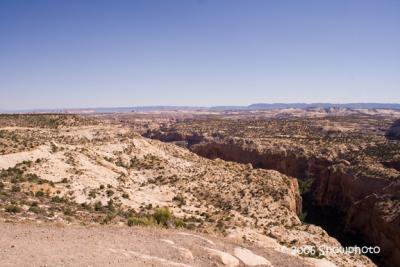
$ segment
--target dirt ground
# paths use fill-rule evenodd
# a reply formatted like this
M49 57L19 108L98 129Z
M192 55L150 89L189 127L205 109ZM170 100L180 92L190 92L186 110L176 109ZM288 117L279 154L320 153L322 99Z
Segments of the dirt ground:
M205 237L196 233L147 227L105 226L90 226L23 223L8 223L0 222L0 266L135 266L257 266L257 259L261 259L260 264L266 266L312 266L300 258L281 253L271 249L260 248L236 243L219 237ZM238 248L247 248L249 253L247 259L233 256Z

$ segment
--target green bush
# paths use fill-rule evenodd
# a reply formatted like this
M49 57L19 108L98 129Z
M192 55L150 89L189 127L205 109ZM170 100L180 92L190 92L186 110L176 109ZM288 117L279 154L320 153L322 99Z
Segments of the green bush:
M61 203L65 201L65 199L61 197L57 196L53 196L55 197L52 197L51 201L55 203Z
M43 197L45 195L43 191L37 191L35 194L36 197Z
M311 191L311 187L313 182L313 179L311 178L309 178L305 180L298 179L299 189L299 193L302 195L310 192Z
M107 224L111 222L117 215L116 213L108 213L101 223L102 224Z
M27 210L29 211L37 214L41 213L41 209L37 206L32 206Z
M129 217L127 222L128 226L139 225L147 226L151 225L155 225L166 226L168 222L173 220L173 215L171 211L166 207L162 207L155 210L153 214L143 214ZM181 220L177 219L179 220L174 221L175 226L178 227L186 227L186 223Z
M90 189L88 196L91 198L96 198L96 190L92 189L91 191Z
M167 207L163 207L156 210L153 216L155 220L156 220L158 224L166 226L168 221L172 218L172 213Z
M18 213L22 211L21 208L15 205L10 205L6 207L5 210L6 212L11 213Z
M304 222L305 222L305 220L307 216L307 212L301 212L298 216L301 221Z
M102 211L103 210L103 206L101 202L99 201L97 201L94 206L95 211Z
M155 225L156 223L155 219L153 217L149 216L143 216L139 217L133 216L135 217L130 217L128 220L128 226L142 225L144 226Z
M106 192L107 196L110 197L114 194L114 191L110 189L109 188Z
M75 211L68 207L64 210L63 214L64 212L64 215L71 216L73 216L75 213Z
M175 227L180 228L186 228L187 226L185 222L181 219L177 219L174 221Z

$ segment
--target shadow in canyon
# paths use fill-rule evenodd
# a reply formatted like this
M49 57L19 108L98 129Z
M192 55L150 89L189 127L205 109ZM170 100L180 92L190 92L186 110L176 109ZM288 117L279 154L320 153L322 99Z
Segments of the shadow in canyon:
M313 224L321 227L331 236L335 238L345 247L355 246L359 247L366 246L371 246L361 234L346 229L346 214L344 210L334 206L324 205L319 205L315 198L317 191L322 189L318 185L319 178L329 175L327 170L331 163L320 159L311 159L300 155L290 154L279 154L259 153L249 150L244 150L240 147L229 144L188 142L187 148L198 155L211 159L219 158L228 161L246 164L250 163L255 168L270 169L278 171L286 175L296 178L299 183L300 192L302 199L302 208L300 216L304 223ZM379 266L386 266L377 254L364 254L367 256ZM343 205L341 196L338 196L338 206Z

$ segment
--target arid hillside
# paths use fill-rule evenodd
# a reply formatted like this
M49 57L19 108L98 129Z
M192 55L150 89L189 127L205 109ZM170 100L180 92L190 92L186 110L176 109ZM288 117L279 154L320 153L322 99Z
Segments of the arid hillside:
M340 243L319 227L303 223L298 216L301 212L301 201L297 179L273 170L255 168L251 165L204 158L176 145L144 138L125 126L77 116L38 115L1 116L0 148L0 214L3 221L18 225L22 223L27 228L39 222L53 230L54 225L85 225L78 230L83 233L90 225L118 225L123 233L128 226L140 226L135 232L146 226L154 227L163 233L169 229L181 229L185 232L216 236L227 244L234 241L242 245L255 246L257 251L267 251L271 249L292 257L288 247L323 246L340 247ZM338 254L322 255L318 252L296 255L299 263L324 266L375 266L368 258L360 255ZM187 264L195 266L210 266L221 263L221 257L211 256L220 253L208 249L204 255L210 255L206 264L200 264L201 260L181 260ZM37 230L27 230L24 237L29 238ZM100 234L102 226L96 226L95 233ZM246 264L240 257L233 256L241 264ZM67 226L62 233L69 235ZM1 224L1 228L8 227L15 227ZM153 238L151 242L159 242Z

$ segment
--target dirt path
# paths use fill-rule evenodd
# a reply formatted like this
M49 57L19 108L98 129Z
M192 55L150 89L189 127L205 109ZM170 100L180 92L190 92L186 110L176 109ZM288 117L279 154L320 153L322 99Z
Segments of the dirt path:
M250 250L249 255L253 258L257 255L258 262L262 263L262 266L311 266L301 259L269 249L263 249L236 243L222 238L201 236L194 233L185 234L179 231L154 228L149 228L117 226L98 226L94 227L82 226L61 226L45 224L17 224L0 222L0 266L134 266L176 266L180 267L195 266L245 266L244 261L250 263L255 260L243 258L243 254L235 258L235 251L241 251L245 248Z

